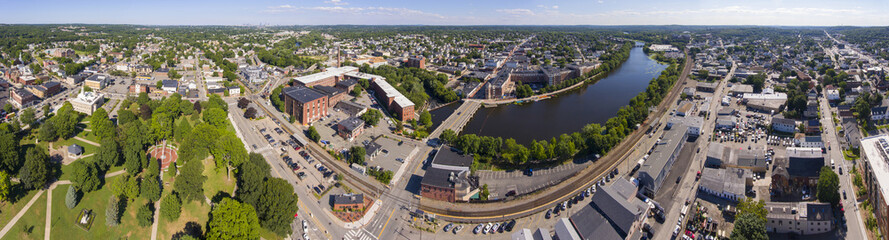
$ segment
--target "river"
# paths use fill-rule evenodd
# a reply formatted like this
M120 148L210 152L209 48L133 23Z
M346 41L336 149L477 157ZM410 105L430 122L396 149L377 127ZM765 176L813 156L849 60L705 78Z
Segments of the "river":
M606 77L593 84L582 86L577 89L565 92L550 99L518 105L514 104L508 104L490 108L481 108L464 128L462 134L473 134L500 137L504 139L513 138L519 143L529 145L532 140L547 140L565 133L571 133L579 130L587 124L592 123L604 124L607 120L615 115L620 108L628 104L629 100L645 90L650 80L657 77L667 66L659 63L645 55L641 47L634 47L631 51L628 60ZM447 109L440 109L444 112L457 108L455 103Z

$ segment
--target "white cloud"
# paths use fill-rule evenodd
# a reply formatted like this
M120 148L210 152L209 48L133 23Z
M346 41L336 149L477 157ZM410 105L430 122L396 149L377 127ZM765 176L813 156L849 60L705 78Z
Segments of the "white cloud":
M342 5L346 5L350 4L348 2L344 2L341 0L328 0L330 1L325 1L325 3L336 5L338 6Z
M534 12L529 9L497 9L496 12L503 13L511 15L534 15Z
M402 8L374 7L347 7L335 6L331 7L327 6L307 7L293 7L286 4L286 8L282 6L270 7L262 12L269 13L296 12L297 11L313 11L339 14L362 15L375 15L398 16L421 16L440 19L446 18L442 15L433 13L429 13L418 10Z
M558 5L554 5L553 7L552 5L552 9L557 9L560 7Z
M599 0L596 2L600 4L604 3L604 1L603 0Z

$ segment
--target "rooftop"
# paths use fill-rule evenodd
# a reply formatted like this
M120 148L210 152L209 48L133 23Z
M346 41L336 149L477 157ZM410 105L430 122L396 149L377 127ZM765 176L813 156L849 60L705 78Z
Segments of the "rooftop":
M325 97L325 95L316 90L306 87L298 86L296 87L288 87L283 90L283 94L290 98L294 99L299 102L303 103L307 103L315 100L321 98Z
M395 103L403 108L410 106L414 106L414 103L408 99L400 92L391 85L383 78L375 79L374 78L374 82L383 90L387 97L394 98Z
M335 67L325 69L325 71L309 75L294 78L294 80L301 83L305 85L321 80L332 77L337 76L341 76L348 72L358 71L358 67L348 66L347 66L337 68Z
M860 146L863 160L868 162L876 179L876 184L880 185L879 189L880 189L882 196L889 196L889 156L886 155L889 153L889 135L883 134L871 137L863 138L862 137Z
M343 194L341 195L333 195L331 196L335 199L333 201L335 205L346 204L363 204L364 202L364 198L363 194Z
M714 168L704 168L701 172L701 186L713 190L713 191L730 193L738 195L744 195L746 186L746 178L750 177L751 173L745 169L731 168L720 169Z
M359 128L364 126L364 121L361 119L357 117L350 117L338 123L338 124L342 126L349 131L353 131Z

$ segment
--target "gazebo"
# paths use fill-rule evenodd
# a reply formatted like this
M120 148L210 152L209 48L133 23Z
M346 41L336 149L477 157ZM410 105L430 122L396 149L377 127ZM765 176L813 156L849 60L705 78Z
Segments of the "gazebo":
M73 145L69 145L67 149L69 159L70 158L74 158L78 157L82 155L84 150L83 147L76 144L71 144Z

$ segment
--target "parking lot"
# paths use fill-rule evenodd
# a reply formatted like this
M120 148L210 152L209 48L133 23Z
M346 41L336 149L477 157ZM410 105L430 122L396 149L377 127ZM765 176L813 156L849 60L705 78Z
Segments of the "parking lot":
M515 195L521 195L533 192L538 190L558 183L571 176L578 171L588 166L592 161L585 161L581 163L570 162L555 167L542 169L537 169L533 171L533 176L528 176L525 172L516 170L508 171L500 171L480 170L476 172L479 177L479 184L487 184L490 194L488 199L496 199L503 198Z

